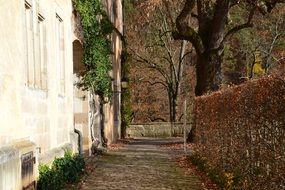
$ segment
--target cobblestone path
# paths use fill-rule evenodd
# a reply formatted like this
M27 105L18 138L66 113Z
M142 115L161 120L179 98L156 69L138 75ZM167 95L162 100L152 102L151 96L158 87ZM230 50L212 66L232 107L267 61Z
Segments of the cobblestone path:
M143 139L138 139L131 141L129 145L124 146L118 150L109 152L105 155L93 159L94 172L86 178L86 180L82 185L80 189L91 190L100 189L105 190L110 189L123 190L169 190L167 189L180 190L184 189L191 190L201 190L202 188L198 177L194 176L186 175L184 171L173 161L171 159L173 155L171 156L170 152L156 145L168 143L176 139L149 139L145 138Z

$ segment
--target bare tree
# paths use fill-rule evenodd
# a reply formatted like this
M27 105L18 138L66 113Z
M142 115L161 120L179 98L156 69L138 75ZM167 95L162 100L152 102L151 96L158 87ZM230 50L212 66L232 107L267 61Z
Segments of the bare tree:
M143 30L148 32L144 35L146 43L144 43L144 48L130 49L133 55L133 59L139 63L142 63L142 66L154 71L154 76L150 79L146 79L145 82L152 86L160 86L167 91L168 98L169 114L169 120L174 123L177 119L177 102L181 93L181 84L185 75L184 70L185 64L190 62L190 56L192 52L192 48L189 43L183 40L178 42L173 39L171 31L172 31L172 22L167 15L167 8L164 6L157 6L154 11L152 17L153 21L149 23L148 27Z

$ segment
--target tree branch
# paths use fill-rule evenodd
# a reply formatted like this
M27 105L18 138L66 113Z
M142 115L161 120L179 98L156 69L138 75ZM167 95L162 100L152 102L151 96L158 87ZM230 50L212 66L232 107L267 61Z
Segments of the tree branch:
M112 28L114 31L119 37L124 44L126 44L126 40L124 34L123 36L123 32L122 34L119 30L110 19L109 16L106 16L106 17L111 25L112 25Z
M163 44L163 45L167 52L167 54L169 58L170 59L167 59L170 65L173 69L174 70L173 72L174 76L174 80L177 81L178 79L177 73L174 60L173 61L173 56L170 49L167 45L163 38L160 36L160 39Z
M163 3L166 8L167 14L167 15L170 19L171 24L171 28L174 29L175 27L175 23L173 18L171 14L171 10L169 5L169 1L163 0Z
M126 44L125 36L114 26L113 25L113 29L115 32L117 34L124 44Z
M213 25L212 25L210 41L209 46L211 51L213 49L218 49L219 47L223 45L224 40L224 34L228 18L228 14L230 9L230 0L217 0L216 2L214 14L212 21Z
M173 34L172 33L174 39L179 40L185 40L190 41L193 45L197 53L197 54L201 55L204 51L204 47L202 41L202 40L199 35L193 28L188 25L188 15L191 14L192 11L195 6L195 0L186 0L185 4L180 14L177 18L176 21L176 25L177 31L174 31Z
M236 26L229 30L226 34L223 40L224 41L228 40L226 39L228 38L232 35L238 32L243 29L251 27L253 27L252 21L256 10L258 8L255 6L250 10L248 18L246 23Z
M148 68L153 69L159 72L167 82L170 82L171 81L169 77L162 68L158 65L152 62L140 55L132 49L130 49L135 55L137 57L133 57L133 59L134 59L138 62L146 63Z
M193 53L193 49L192 47L191 51L188 52L184 54L184 55L181 60L182 61L187 57L185 56L192 54Z
M168 89L167 84L163 83L165 82L159 81L154 82L146 81L148 83L152 86L159 85L161 85L167 89L167 87Z

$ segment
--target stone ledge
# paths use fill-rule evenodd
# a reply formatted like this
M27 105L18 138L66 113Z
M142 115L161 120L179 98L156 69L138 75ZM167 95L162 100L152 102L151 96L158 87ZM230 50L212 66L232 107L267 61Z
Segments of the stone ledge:
M71 150L72 152L73 148L71 143L67 143L57 148L52 149L40 155L39 156L39 163L51 165L53 161L56 157L62 157L64 156L64 152L67 150Z
M22 161L21 162L22 155L23 155L29 152L33 152L33 156L36 156L36 144L28 140L18 139L20 140L15 141L10 144L0 148L0 189L12 189L19 190L26 186L35 180L37 176L37 164L34 165L32 173L30 172L28 177L24 176L26 178L23 178L22 173L22 165L21 167Z
M19 159L21 155L31 151L35 152L35 147L36 147L35 143L32 142L28 140L24 140L22 141L17 141L10 144L0 148L0 164L2 164L9 161L13 159Z
M13 159L15 159L19 158L19 149L18 151L15 147L11 146L6 146L1 148L0 149L0 165L5 163Z
M21 155L32 151L35 155L36 151L36 144L33 142L28 140L24 140L22 141L17 141L13 143L15 149L19 150L19 154Z

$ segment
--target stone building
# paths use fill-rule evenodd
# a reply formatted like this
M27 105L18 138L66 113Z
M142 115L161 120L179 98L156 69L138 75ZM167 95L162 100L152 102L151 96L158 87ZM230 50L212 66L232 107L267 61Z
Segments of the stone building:
M74 86L74 82L78 79L75 74L84 68L82 63L83 51L83 39L80 30L80 20L73 8L72 0L10 0L1 2L0 11L0 36L1 40L0 49L0 189L11 190L23 189L33 185L38 175L38 163L51 163L55 156L62 156L66 148L77 152L82 149L89 150L92 144L91 133L98 125L91 128L90 123L92 108L90 104L90 93L81 91ZM112 142L119 138L120 122L120 60L121 42L115 32L113 36L114 52L113 58L114 94L112 103L105 106L106 137ZM108 8L111 20L117 25L122 24L117 19L121 19L115 11L121 7L121 1L112 1L106 0L108 6L113 8Z
M121 134L121 109L121 56L122 46L121 35L117 32L123 34L123 23L122 0L103 0L102 2L105 7L111 21L116 29L111 36L113 53L111 57L113 65L113 69L110 73L113 79L112 81L113 95L112 99L109 103L104 105L104 126L105 136L108 140L108 144L112 143L119 139ZM100 117L102 117L99 112L99 104L98 97L89 92L85 92L75 87L74 88L74 116L75 128L81 132L83 137L82 144L83 142L83 150L91 152L90 149L92 145L92 139L101 139L100 130ZM73 29L76 39L73 43L74 57L74 83L79 80L77 76L84 68L82 64L83 50L82 43L84 40L82 36L80 21L80 17L74 9L73 20Z
M112 36L113 52L112 58L113 68L112 74L113 80L113 98L110 104L105 107L106 112L106 116L105 120L106 124L106 137L111 143L115 141L121 137L121 127L120 129L121 123L121 112L120 107L121 109L121 60L122 44L121 37L117 32L123 35L123 21L122 4L122 0L106 0L105 5L111 21L118 31L116 32L114 31Z

